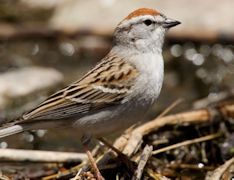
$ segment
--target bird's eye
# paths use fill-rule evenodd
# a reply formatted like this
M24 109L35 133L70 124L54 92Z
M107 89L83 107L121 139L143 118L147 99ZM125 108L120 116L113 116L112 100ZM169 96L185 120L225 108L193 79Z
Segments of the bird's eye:
M153 22L150 20L148 19L144 21L144 23L146 26L150 26Z

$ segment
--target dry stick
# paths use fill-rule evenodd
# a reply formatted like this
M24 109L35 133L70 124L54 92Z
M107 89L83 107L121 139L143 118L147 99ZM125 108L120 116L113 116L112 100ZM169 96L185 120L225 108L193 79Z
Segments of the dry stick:
M140 139L141 142L141 137L153 131L157 131L160 128L165 126L166 125L176 125L191 124L195 124L211 122L216 114L222 113L220 115L224 117L230 117L234 118L234 105L232 104L230 105L225 105L218 109L220 110L214 109L204 109L196 110L188 112L184 112L159 118L157 118L142 125L133 131L138 132L139 138L137 138L138 142ZM126 133L128 134L124 134L118 138L115 142L113 146L120 150L121 151L123 150L127 143L136 144L136 145L140 143L136 142L137 143L131 143L129 139L131 135L130 133ZM99 161L102 161L98 164L102 165L112 157L113 157L113 153L108 153ZM129 149L132 151L123 152L131 155L131 152L134 152L135 146L133 146Z
M148 174L152 179L159 180L170 180L170 179L162 175L157 173L151 169L147 168L149 169L146 169L146 170Z
M112 146L119 150L121 152L123 151L124 145L126 145L130 136L130 134L135 126L134 125L132 126L126 130L124 132L117 140L115 140L114 144ZM111 150L110 150L104 154L97 159L97 163L98 165L102 165L102 166L106 164L108 160L109 161L112 158L116 157L116 153L115 153Z
M166 115L167 114L178 105L184 101L181 97L180 99L178 99L175 101L168 107L160 114L155 118L158 119Z
M115 141L113 147L114 147L120 151L122 151L124 147L127 143L129 139L131 134L133 131L132 127L129 128L125 131L123 135L122 135L117 139ZM159 115L159 116L155 119L160 118L166 114L170 111L176 106L184 100L180 98L181 99L179 99L174 102L168 107L160 114Z
M202 109L204 110L199 110L181 113L176 114L154 119L155 120L150 121L139 127L135 130L144 135L145 135L153 131L155 131L162 127L166 125L180 125L194 123L198 123L207 122L211 120L210 118L211 116L208 110L206 109Z
M58 173L43 177L42 180L52 180L62 178L67 176L71 174L72 174L76 175L79 170L83 168L82 167L87 163L84 161L82 163L76 166L75 166L68 170L59 171Z
M124 155L129 155L126 151L126 149L124 152L124 147L128 144L129 140L132 135L133 130L131 126L130 128L125 131L123 135L122 135L114 142L113 147L114 147L120 151L122 151ZM100 157L97 163L98 165L102 165L106 164L107 161L115 156L115 155L112 151L108 151L104 156ZM178 99L162 112L157 118L159 118L167 113L177 105L181 102L182 102L182 99ZM133 145L131 149L137 150L136 146ZM142 138L142 136L139 136L138 140L140 140L137 142L140 142ZM138 145L141 143L137 143Z
M124 154L131 155L134 151L135 149L137 144L139 144L142 139L143 136L153 131L155 131L162 127L166 125L174 125L178 124L179 125L191 123L200 123L205 122L212 121L214 117L215 116L220 113L215 109L200 109L202 110L197 110L189 112L180 113L159 118L153 119L155 120L150 121L135 129L131 135L131 136L124 150ZM234 117L234 105L227 105L220 109L221 112L223 116L229 116Z
M123 153L129 156L130 156L135 152L137 151L140 146L142 142L142 139L144 134L140 133L139 132L139 128L135 128L137 129L133 130L131 134L128 142L123 151ZM159 115L156 119L156 120L167 114L169 112L180 103L184 100L180 99L179 99L174 102Z
M188 140L175 144L159 149L152 152L153 156L154 155L164 152L174 149L184 146L197 143L206 141L214 139L221 136L223 134L219 133L214 133L216 134L212 134L198 138L190 140Z
M104 180L104 179L101 174L93 157L91 153L88 149L89 148L85 147L85 150L89 160L90 164L90 167L91 165L93 172L94 170L94 174L97 179L98 180Z
M171 115L159 118L157 118L149 122L148 122L137 128L140 132L145 135L146 134L152 131L155 131L160 128L166 125L172 125L176 124L183 125L181 124L203 123L211 121L213 117L208 109L200 109L202 110L197 110L189 112L179 113L180 114ZM121 151L127 143L130 136L130 133L126 133L121 136L115 141L114 146L115 147ZM221 108L220 109L221 115L225 117L234 117L234 105L226 105ZM82 167L82 163L78 166L73 168L65 173L57 174L49 176L43 179L46 180L53 179L55 178L62 174L66 175L67 174L71 172L71 171L76 172ZM114 156L112 151L105 154L98 164L102 165L103 164Z
M145 135L146 134L157 130L162 127L166 125L172 125L179 124L177 125L188 124L194 124L204 123L212 121L213 116L211 115L210 110L206 109L200 109L202 110L197 110L189 112L185 112L167 116L159 118L157 118L149 122L148 122L137 128L141 133ZM130 133L125 133L116 140L113 146L122 151L124 147L127 143L130 136ZM225 105L219 109L221 113L222 116L227 117L234 117L234 105ZM70 174L69 173L73 172L77 172L82 166L82 164L79 165L69 170L60 174L51 175L43 179L46 180L53 179L59 176L62 177L62 175ZM106 164L106 160L107 161L113 157L113 153L112 151L107 153L101 158L100 157L100 162L97 164L100 165Z
M111 149L120 156L124 155L124 154L112 145L104 138L102 137L97 139L100 141L106 146Z
M140 180L144 169L147 162L151 155L153 148L152 146L146 145L141 155L138 165L137 170L135 172L133 178L132 176L132 180Z
M207 173L205 180L219 180L223 179L222 177L225 172L233 165L234 165L234 157L232 158L224 163L224 164L219 167L212 172L211 173Z
M70 174L76 173L75 177L74 178L80 177L79 176L81 171L80 170L82 169L83 165L87 164L83 161L81 165L80 163L79 165L72 168L72 169L61 172L59 172L55 174L44 177L43 180L50 180L58 178L58 177L61 178L65 176L68 176ZM110 151L112 152L108 152L111 153L113 156L113 151ZM103 141L107 142L106 141L102 139L102 141ZM98 163L98 160L97 161Z
M81 180L80 173L82 170L83 169L80 169L75 176L76 177L74 177L69 180Z
M81 162L87 159L85 154L81 153L60 152L50 151L29 150L28 150L8 149L0 149L0 162L26 162L24 161L31 162L41 162L46 163L53 162L60 163L72 161L73 162Z

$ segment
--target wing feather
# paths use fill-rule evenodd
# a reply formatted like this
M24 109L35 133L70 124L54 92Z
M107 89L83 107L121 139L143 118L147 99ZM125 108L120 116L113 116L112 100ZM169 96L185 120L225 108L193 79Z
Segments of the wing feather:
M120 104L123 100L131 91L132 86L135 79L138 75L137 69L131 64L116 56L108 56L92 70L89 72L78 81L52 95L46 100L33 110L27 113L23 116L23 120L20 123L32 122L32 120L51 120L69 118L82 116L86 113L94 111L100 110L107 107Z

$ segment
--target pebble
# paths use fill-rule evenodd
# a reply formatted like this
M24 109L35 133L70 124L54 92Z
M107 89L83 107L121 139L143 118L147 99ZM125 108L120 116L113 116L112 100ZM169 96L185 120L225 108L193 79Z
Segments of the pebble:
M17 114L22 111L17 108L23 107L25 108L24 104L30 101L34 101L34 97L42 92L45 94L53 90L60 85L63 81L63 75L56 70L51 68L33 67L27 67L15 70L6 72L7 73L0 74L0 110L1 118L6 117L2 115L8 114L10 109L12 114ZM33 107L28 107L25 109L30 109Z

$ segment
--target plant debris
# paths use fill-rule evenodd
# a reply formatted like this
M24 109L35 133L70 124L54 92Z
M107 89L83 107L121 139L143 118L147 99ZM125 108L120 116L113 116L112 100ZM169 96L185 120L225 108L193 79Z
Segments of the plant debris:
M115 142L112 147L105 139L99 139L108 146L99 145L95 147L93 153L101 173L105 179L156 179L160 180L165 179L204 179L208 180L219 179L231 179L234 175L233 145L234 127L234 101L228 95L228 99L219 99L219 102L214 102L206 107L176 114L165 115L169 110L153 120L138 126L126 130ZM8 159L8 163L11 162L10 168L2 168L1 175L1 179L42 179L46 180L57 179L71 179L75 180L90 179L96 179L90 168L86 158L82 158L78 161L57 162L42 161L35 164L35 159L30 162L30 157L26 160L32 167L23 166L20 168L15 164L25 163L26 161L19 161L17 159ZM171 108L175 107L176 102Z

